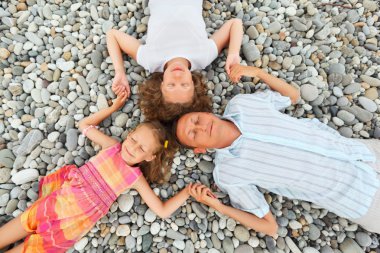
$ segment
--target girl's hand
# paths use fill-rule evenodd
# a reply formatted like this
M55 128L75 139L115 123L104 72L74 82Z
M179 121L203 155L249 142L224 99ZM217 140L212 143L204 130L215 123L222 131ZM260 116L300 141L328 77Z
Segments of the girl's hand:
M228 54L226 61L225 68L226 71L229 76L231 73L231 67L236 64L240 64L241 59L238 53L234 53L232 54ZM230 77L231 79L231 76Z
M215 208L220 202L217 198L208 187L205 186L197 183L198 184L194 184L189 187L189 194L199 202L212 207Z
M122 107L123 107L125 103L128 98L127 92L123 91L121 91L117 96L117 97L113 102L112 106L110 107L116 111Z
M237 64L231 67L231 71L230 78L233 82L237 83L240 79L242 76L257 77L260 70L259 68L251 66L245 66Z
M126 92L128 98L130 95L130 88L128 80L125 74L123 73L119 74L118 72L115 76L115 77L112 84L112 90L118 97L121 92Z

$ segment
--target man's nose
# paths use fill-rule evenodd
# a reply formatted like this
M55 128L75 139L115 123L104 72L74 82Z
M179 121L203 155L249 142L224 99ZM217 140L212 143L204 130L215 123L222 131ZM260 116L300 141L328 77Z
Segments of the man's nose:
M206 129L206 125L202 124L199 124L195 125L195 130L201 131L205 131Z

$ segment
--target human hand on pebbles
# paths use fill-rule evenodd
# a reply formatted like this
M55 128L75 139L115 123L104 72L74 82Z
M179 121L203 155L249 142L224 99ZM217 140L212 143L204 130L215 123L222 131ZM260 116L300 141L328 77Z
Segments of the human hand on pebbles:
M225 68L226 71L229 76L231 72L231 67L236 64L240 64L241 58L238 53L231 53L233 54L228 54L226 61ZM231 76L230 77L231 79Z
M260 69L255 67L245 66L237 64L236 64L231 67L230 79L234 82L236 83L239 82L240 78L243 76L248 76L253 78L258 77Z
M125 91L121 91L117 96L117 97L113 102L112 107L116 110L120 109L125 103L128 98L129 94Z
M112 90L118 97L120 93L125 92L128 98L130 95L130 88L128 80L126 75L124 73L122 74L116 74L114 80L112 84Z

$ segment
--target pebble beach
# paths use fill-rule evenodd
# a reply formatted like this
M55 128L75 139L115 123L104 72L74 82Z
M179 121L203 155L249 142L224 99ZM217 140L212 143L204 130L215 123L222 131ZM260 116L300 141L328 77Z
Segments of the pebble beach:
M106 47L106 32L113 28L130 34L144 42L150 13L147 0L0 0L0 225L19 215L38 198L38 179L67 164L82 165L99 151L99 146L94 145L77 130L79 120L109 105L116 95L110 90L115 71ZM244 33L241 51L242 63L259 67L299 88L302 96L299 103L286 109L285 113L298 118L316 118L348 138L380 138L380 2L375 0L208 0L203 3L203 15L208 33L212 34L227 20L237 17L243 20ZM252 231L210 208L190 199L169 218L162 220L144 204L136 191L130 190L121 195L95 227L68 252L109 253L113 252L232 253L380 253L380 235L368 232L356 224L309 202L288 199L271 193L264 193L279 224L278 237L274 238ZM176 153L168 182L162 185L153 185L155 193L163 200L169 198L189 183L198 181L208 186L213 186L212 174L214 153L212 149L206 155L196 155L189 149ZM129 131L145 119L138 106L138 87L150 74L129 57L125 57L125 65L132 93L124 107L102 123L99 129L122 141ZM235 95L265 89L266 85L255 79L243 78L237 85L230 82L224 68L227 53L225 49L212 64L202 71L208 86L208 93L212 100L214 113L222 114L227 103ZM217 196L225 203L229 203L228 195L217 191Z

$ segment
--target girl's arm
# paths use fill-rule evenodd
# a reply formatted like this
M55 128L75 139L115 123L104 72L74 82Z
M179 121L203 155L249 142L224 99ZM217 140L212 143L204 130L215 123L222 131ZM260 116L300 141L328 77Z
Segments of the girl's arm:
M237 64L232 66L231 71L231 78L233 82L238 82L242 76L256 77L260 79L265 83L273 90L277 91L282 95L290 98L293 105L297 102L300 96L300 91L283 80L274 76L269 74L262 69L256 67L250 66L245 66Z
M84 129L86 131L85 135L92 141L100 145L104 149L113 145L117 143L117 141L109 136L106 135L97 129L95 127L106 118L123 106L127 98L126 93L121 93L123 94L119 95L113 103L112 106L101 110L83 119L79 123L79 130L83 133Z
M210 193L210 189L204 186L195 185L190 188L190 194L198 201L202 203L211 207L219 212L232 218L240 223L240 224L271 236L275 236L277 233L278 225L271 212L268 212L262 219L253 214L231 207L223 204L215 197Z
M128 81L126 77L123 58L122 55L122 51L124 52L135 60L137 56L137 51L141 43L135 38L123 32L113 29L112 29L107 32L106 36L107 46L108 51L114 65L115 73L115 77L112 86L113 91L118 95L121 91L126 91L128 96L130 95L130 89Z
M168 218L175 211L188 199L189 195L189 188L191 184L186 187L174 196L165 202L162 202L156 195L144 177L140 176L138 180L134 183L133 188L137 190L142 198L148 206L151 209L160 217L163 219Z
M219 54L228 44L228 54L225 68L227 73L230 74L230 69L233 64L240 64L240 58L239 54L243 35L243 28L242 21L239 19L235 18L230 20L223 24L221 28L214 33L210 38L213 39L218 49Z

